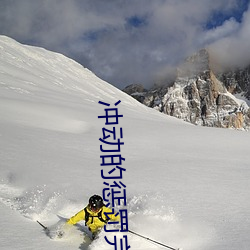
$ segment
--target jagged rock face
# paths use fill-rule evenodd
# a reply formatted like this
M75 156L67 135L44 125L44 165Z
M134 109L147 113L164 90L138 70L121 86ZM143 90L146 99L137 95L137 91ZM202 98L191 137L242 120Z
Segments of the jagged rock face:
M209 63L209 53L205 50L201 50L200 52L189 58L180 69L176 80L174 84L164 96L162 104L163 112L170 115L177 117L194 124L214 127L241 128L246 128L249 126L248 121L248 108L247 104L238 100L228 92L226 86L220 81L219 81L210 68Z
M229 92L234 94L237 93L242 93L249 101L250 99L250 66L246 67L248 68L242 69L232 70L227 72L221 73L223 74L218 74L218 79L219 79L224 83L227 88Z
M126 93L132 96L137 100L140 102L143 102L145 98L144 95L145 95L147 91L143 86L144 85L138 84L132 84L128 86L124 89L122 90Z
M186 79L183 78L176 81L173 87L169 88L162 101L162 106L163 112L169 115L177 117L194 124L215 127L238 128L247 128L249 125L247 117L248 117L248 106L244 103L239 103L236 98L228 92L219 81L215 81L211 76L205 80L200 78Z
M250 110L248 106L245 102L234 97L231 93L236 93L237 88L242 91L241 85L248 86L249 82L249 73L242 71L234 75L241 75L245 78L235 77L235 81L232 80L232 76L228 73L220 76L225 79L230 79L225 84L216 77L209 65L209 55L206 50L202 50L186 60L182 66L178 70L177 78L171 87L154 88L149 91L140 92L140 101L144 104L166 114L179 118L197 125L216 127L243 129L248 129L250 126ZM237 84L234 83L238 80Z
M135 93L137 92L139 93L144 92L146 91L143 86L142 84L132 84L128 86L123 90L123 91L128 94L130 95Z

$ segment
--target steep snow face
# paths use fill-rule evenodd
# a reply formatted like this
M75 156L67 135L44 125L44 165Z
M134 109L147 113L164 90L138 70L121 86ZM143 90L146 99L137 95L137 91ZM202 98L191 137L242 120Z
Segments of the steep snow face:
M7 98L8 96L13 97L22 95L22 99L27 100L34 99L44 103L51 102L62 101L67 98L68 93L77 99L75 100L81 99L81 103L88 103L93 102L93 98L97 100L103 98L114 100L114 97L117 93L116 88L96 77L92 72L70 59L60 54L50 52L43 49L29 46L24 46L6 37L1 36L0 43L0 61L1 59L0 69L1 77L0 82L2 89L3 96ZM130 106L136 105L136 103L121 92L119 92L117 98L123 97L125 105ZM93 79L95 79L95 84L93 84ZM81 97L85 95L85 99Z
M104 107L98 101L108 102L112 105L120 99L119 111L123 116L120 125L123 129L124 144L121 151L125 160L123 166L126 170L123 181L126 186L129 229L172 247L181 247L185 250L239 249L248 250L250 245L249 234L250 203L249 198L250 193L249 148L250 134L246 132L198 127L165 115L146 107L97 77L85 68L64 56L41 49L22 45L6 37L0 37L0 200L1 224L0 249L75 249L108 250L115 249L104 240L105 231L101 233L100 238L91 244L85 235L86 229L83 222L67 231L64 238L51 240L42 231L36 220L40 220L52 229L65 221L57 216L68 218L80 210L87 204L89 196L95 193L101 194L104 186L100 173L100 140L104 124L103 120L97 117L104 114ZM162 249L161 246L151 243L134 235L128 234L128 239L131 249ZM115 233L105 233L111 240ZM124 234L116 233L118 238Z

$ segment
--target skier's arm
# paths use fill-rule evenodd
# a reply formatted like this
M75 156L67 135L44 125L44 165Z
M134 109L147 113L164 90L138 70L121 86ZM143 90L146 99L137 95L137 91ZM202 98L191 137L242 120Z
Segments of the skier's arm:
M106 207L102 210L104 210L104 214L112 221L120 221L120 216L118 212L118 214L110 209Z
M119 214L116 216L115 217L116 213L112 214L110 217L111 221L120 221L120 215Z
M84 209L80 211L69 219L67 222L67 224L73 225L80 221L80 220L84 220L85 218L85 213Z

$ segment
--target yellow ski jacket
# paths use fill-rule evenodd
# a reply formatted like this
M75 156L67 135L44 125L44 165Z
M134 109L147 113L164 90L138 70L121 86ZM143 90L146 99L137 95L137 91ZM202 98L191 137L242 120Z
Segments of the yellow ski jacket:
M67 222L67 224L69 224L73 225L82 220L85 220L85 222L91 232L94 233L96 232L103 227L107 223L109 219L112 221L120 221L120 217L118 213L117 217L115 212L114 214L111 209L104 206L97 212L94 212L90 210L88 206L87 206L69 219ZM107 217L104 213L108 213L108 219ZM89 214L89 218L86 218L86 214L88 216Z

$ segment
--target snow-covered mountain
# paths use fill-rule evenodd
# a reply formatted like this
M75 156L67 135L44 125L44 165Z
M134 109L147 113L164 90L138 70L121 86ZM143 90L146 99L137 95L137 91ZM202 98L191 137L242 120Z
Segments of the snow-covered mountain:
M250 87L249 68L241 70L229 71L222 73L216 71L213 67L208 50L204 49L191 56L178 68L176 78L171 86L157 86L148 91L139 89L138 86L131 85L124 89L124 92L128 93L147 106L155 108L161 112L181 119L194 124L212 127L234 128L241 129L249 129L250 125L250 109L247 103L250 103L248 99Z
M103 231L97 240L90 245L90 241L83 234L84 222L67 231L64 238L52 240L45 235L40 226L36 223L37 219L52 228L59 220L58 215L68 218L84 207L88 201L89 196L95 193L101 194L104 187L100 172L100 140L104 123L98 116L104 115L104 106L97 102L102 101L114 105L120 99L119 112L124 115L121 121L124 145L120 145L122 154L125 159L122 165L125 169L123 182L126 186L129 229L138 233L172 247L180 247L186 250L233 250L237 249L248 250L250 245L249 232L250 204L249 197L250 193L249 148L250 134L242 131L216 129L194 126L142 105L131 97L98 78L91 72L65 56L39 48L22 45L8 37L0 36L0 203L1 221L0 248L6 250L21 249L55 249L110 250L115 248L105 241ZM131 249L151 250L164 248L137 236L127 233ZM124 233L105 233L110 240L115 234L119 237Z

